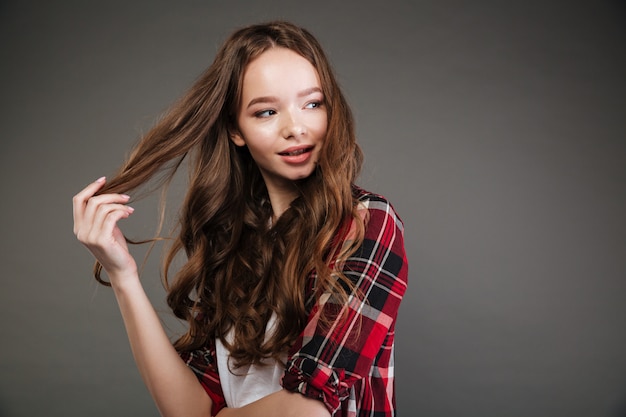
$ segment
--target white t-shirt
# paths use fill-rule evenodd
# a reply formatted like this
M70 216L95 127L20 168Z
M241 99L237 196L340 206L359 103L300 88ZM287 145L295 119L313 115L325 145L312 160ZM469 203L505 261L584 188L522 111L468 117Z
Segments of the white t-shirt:
M273 359L268 359L264 362L266 366L254 365L246 366L239 368L235 368L230 360L230 354L220 339L215 339L216 349L217 366L221 385L227 406L234 408L241 407L282 389L280 384L284 371L283 365L279 362ZM271 335L274 330L276 318L273 314L267 325L266 334L266 340ZM226 340L231 344L233 339L232 329L226 336ZM286 360L286 356L282 359Z

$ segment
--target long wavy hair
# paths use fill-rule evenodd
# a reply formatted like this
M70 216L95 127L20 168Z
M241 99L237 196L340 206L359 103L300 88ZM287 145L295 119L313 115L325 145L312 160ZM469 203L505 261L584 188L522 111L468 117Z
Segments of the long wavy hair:
M164 260L163 270L168 303L177 317L189 323L188 332L174 343L179 352L198 349L218 336L224 342L237 366L258 363L269 357L279 358L293 343L306 324L309 306L305 297L305 288L310 278L315 277L315 296L329 292L345 301L353 288L349 280L333 265L353 253L363 239L363 222L358 214L353 185L362 165L362 153L356 142L353 117L320 44L308 31L289 23L280 21L246 27L236 31L225 41L211 65L185 94L136 145L125 163L100 193L133 191L159 175L163 187L185 160L189 167L189 188L181 209L177 234ZM281 217L270 228L271 208L266 188L259 170L246 147L236 147L228 136L235 126L242 93L243 75L247 65L266 50L276 47L288 48L306 58L318 72L324 96L328 125L317 167L311 176L297 182L298 195ZM186 262L171 280L168 272L174 260L182 250L186 256ZM356 224L356 235L345 245L341 235L349 224ZM266 325L274 313L277 325L266 340ZM233 331L233 344L227 343L224 336ZM96 277L101 283L100 268L96 264Z

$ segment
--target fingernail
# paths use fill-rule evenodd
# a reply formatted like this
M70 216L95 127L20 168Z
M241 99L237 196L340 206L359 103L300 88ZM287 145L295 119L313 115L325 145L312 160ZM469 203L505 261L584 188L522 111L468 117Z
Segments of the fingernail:
M126 194L121 194L121 196L122 198L127 200L130 199L130 196Z
M134 212L135 209L133 207L127 206L127 210L131 213Z
M94 182L100 183L104 182L106 178L107 177L103 176L99 178Z

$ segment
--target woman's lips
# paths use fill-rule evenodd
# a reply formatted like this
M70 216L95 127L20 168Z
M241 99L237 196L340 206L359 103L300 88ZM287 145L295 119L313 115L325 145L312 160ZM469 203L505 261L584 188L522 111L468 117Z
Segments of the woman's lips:
M284 156L296 156L302 154L306 152L310 152L313 148L312 146L300 146L298 147L292 147L279 152L279 155Z
M312 146L307 146L303 147L299 147L289 148L285 150L278 153L282 158L286 162L296 164L305 162L311 157L313 148Z

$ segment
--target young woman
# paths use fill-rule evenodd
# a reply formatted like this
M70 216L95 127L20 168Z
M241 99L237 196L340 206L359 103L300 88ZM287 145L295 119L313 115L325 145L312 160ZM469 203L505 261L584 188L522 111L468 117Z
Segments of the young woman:
M118 301L138 369L163 416L395 416L393 347L396 316L406 286L407 270L402 223L387 200L354 185L363 159L355 138L352 116L321 47L309 32L284 21L241 28L224 43L213 63L185 95L138 144L117 175L108 182L102 177L74 196L74 234L97 257L96 279L104 269ZM179 232L163 264L169 304L176 316L189 322L188 332L172 345L142 287L118 221L133 214L128 194L156 176L169 179L184 160L189 162L190 176L188 193L181 209ZM184 250L186 262L171 280L167 275L175 255Z

